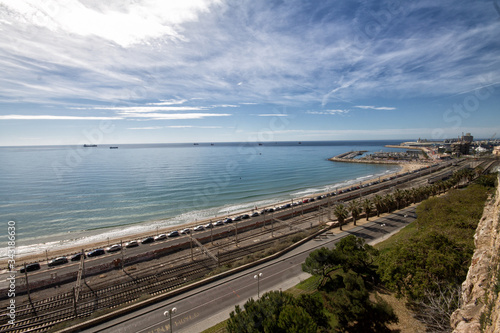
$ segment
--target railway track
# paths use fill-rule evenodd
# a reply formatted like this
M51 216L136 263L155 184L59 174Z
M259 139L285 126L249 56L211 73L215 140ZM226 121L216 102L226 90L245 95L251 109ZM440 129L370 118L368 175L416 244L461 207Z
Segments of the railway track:
M167 292L205 276L218 265L208 258L170 268L152 275L137 277L133 280L97 289L81 292L79 303L75 306L73 293L63 293L41 301L33 302L33 306L29 305L19 308L16 314L16 321L14 325L3 323L0 327L0 332L44 332L56 324L67 320L86 317L95 312L104 309L111 309L134 301L146 294L153 296ZM238 260L243 256L260 251L269 247L269 243L277 241L275 238L254 245L226 252L221 255L220 264L225 265Z
M171 267L161 264L135 274L130 281L121 282L110 286L108 282L92 286L92 290L81 292L78 301L75 305L75 294L71 292L62 293L45 299L20 305L16 308L16 322L12 325L8 323L5 310L0 317L0 332L45 332L58 323L72 319L87 317L94 312L104 309L111 309L135 301L144 295L158 295L174 289L205 276L218 265L211 258L205 258L186 263L186 259L190 259L191 255L186 255L169 263ZM268 229L271 219L256 223L254 229L261 228L259 232L238 235L239 243L249 239L269 235L271 231L278 233L284 229L317 220L321 212L317 211L329 205L333 206L340 201L346 201L363 196L367 196L413 180L423 175L410 173L400 177L394 182L381 183L368 188L363 188L352 193L346 193L295 207L285 212L280 212L279 219L288 223L273 222L272 231ZM219 265L228 265L250 254L269 248L270 243L282 239L284 235L271 239L262 241L256 244L227 251L223 250L228 244L213 246L210 250L219 252ZM439 173L444 167L428 171ZM298 227L295 232L301 231Z

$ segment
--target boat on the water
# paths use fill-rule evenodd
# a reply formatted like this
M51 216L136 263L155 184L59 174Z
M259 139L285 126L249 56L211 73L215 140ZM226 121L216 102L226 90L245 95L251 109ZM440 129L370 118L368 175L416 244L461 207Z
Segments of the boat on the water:
M110 149L118 149L118 147L116 146L110 146Z
M84 144L83 147L97 147L97 145L95 144Z

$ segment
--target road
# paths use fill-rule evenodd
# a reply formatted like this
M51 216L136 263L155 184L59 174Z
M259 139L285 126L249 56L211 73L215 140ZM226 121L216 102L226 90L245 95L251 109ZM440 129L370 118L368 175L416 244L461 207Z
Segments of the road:
M421 186L426 184L428 179L448 172L457 170L462 167L465 161L456 166L451 166L442 170L437 171L440 166L438 165L410 174L394 179L387 180L367 187L334 196L328 198L332 204L339 201L347 201L353 198L364 197L369 193L383 193L383 189L390 190L400 187L406 187ZM71 262L65 265L50 268L43 264L41 270L29 273L29 279L30 283L35 283L42 280L50 282L55 276L62 276L69 273L78 271L79 263ZM151 252L178 244L189 242L188 236L182 236L177 238L170 238L166 240L144 245L134 248L125 249L123 254L125 258L143 254L147 252ZM241 221L224 226L212 228L213 235L229 230L233 230L236 226L241 229L249 225L262 223L263 220L270 222L271 213L264 216L260 216ZM327 199L305 204L272 213L274 218L283 219L291 215L306 211L315 207L319 204L324 204ZM122 258L122 252L108 254L94 258L89 258L85 260L85 267L89 269L94 266L98 266L109 263L116 259ZM10 275L5 269L0 275L0 290L6 289L8 285L7 277ZM211 230L206 230L199 232L194 232L193 236L199 239L206 237L210 237Z
M285 290L310 276L306 273L302 272L301 265L310 252L320 247L325 246L331 247L342 238L351 235L361 237L371 244L386 238L416 219L415 206L413 206L344 231L336 229L334 233L319 239L312 240L281 257L261 265L209 284L163 302L153 305L87 330L84 332L107 332L134 333L145 332L149 333L162 332L170 332L169 316L164 316L164 312L175 307L177 311L172 315L172 327L174 332L199 332L227 318L237 303L241 306L251 297L256 298L260 288L260 295L267 291L274 290ZM254 275L262 273L258 286Z

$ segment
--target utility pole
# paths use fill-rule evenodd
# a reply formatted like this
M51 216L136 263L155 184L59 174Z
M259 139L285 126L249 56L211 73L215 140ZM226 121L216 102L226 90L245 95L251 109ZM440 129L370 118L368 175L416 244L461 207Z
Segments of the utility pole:
M212 220L210 220L210 224L211 228L210 226L211 234L210 232L211 236L211 244L213 247L213 231L214 225L212 224Z
M190 244L191 256L191 260L194 261L193 248L193 243L192 236L191 232L189 232L190 238Z
M238 221L236 221L235 224L235 237L236 247L238 244L238 226L237 228Z
M32 302L32 300L30 296L30 289L29 285L28 274L26 266L26 263L24 263L24 270L26 283L26 287L28 298L29 301L32 307L34 315L36 316L36 310Z
M274 212L270 213L272 214L271 219L272 233L272 237L274 237L274 225L273 227L274 223L273 224L274 220Z
M121 239L120 243L121 253L121 268L123 272L124 270L124 253L123 242Z

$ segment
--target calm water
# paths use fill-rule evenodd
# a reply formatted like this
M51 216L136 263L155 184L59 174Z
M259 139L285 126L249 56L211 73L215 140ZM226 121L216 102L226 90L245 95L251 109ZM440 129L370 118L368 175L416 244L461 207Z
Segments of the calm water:
M5 231L9 220L15 221L19 253L38 251L115 236L171 225L179 225L201 219L225 215L286 200L298 198L378 175L397 170L396 166L367 165L329 162L327 158L352 150L367 150L371 152L389 149L383 147L400 141L364 141L348 142L333 142L253 143L240 143L140 145L119 145L119 149L109 149L109 145L92 148L68 146L0 148L0 209ZM5 256L6 240L0 247L0 257Z

